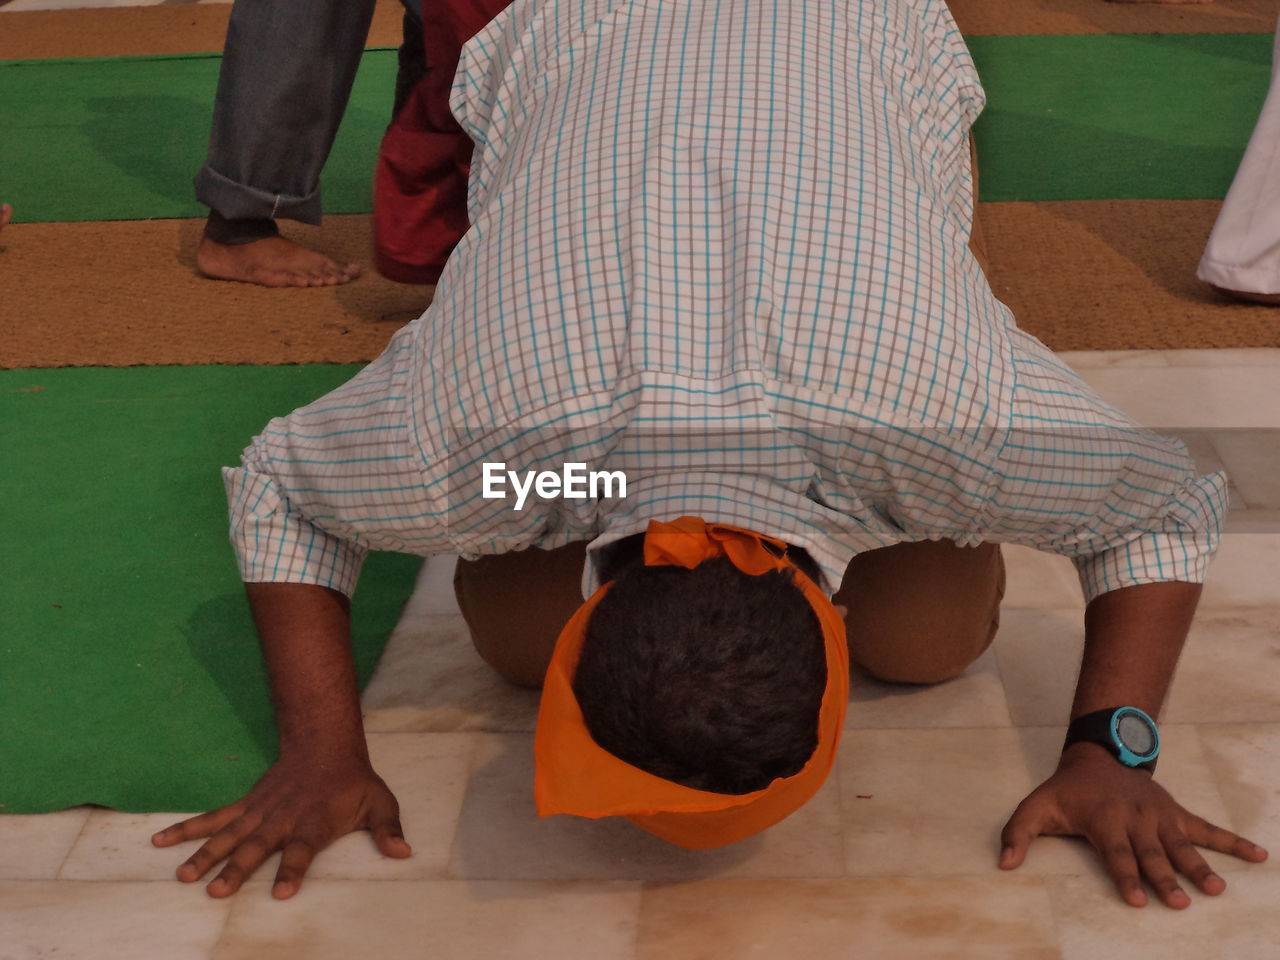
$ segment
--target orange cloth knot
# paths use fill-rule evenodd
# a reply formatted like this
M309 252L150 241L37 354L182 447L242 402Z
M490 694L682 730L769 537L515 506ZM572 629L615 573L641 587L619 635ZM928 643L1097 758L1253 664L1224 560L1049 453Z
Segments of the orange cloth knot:
M726 555L739 570L750 575L759 575L793 566L785 557L787 546L785 542L736 527L720 524L709 524L696 517L682 517L672 522L650 521L644 545L644 561L646 565L677 565L692 569L710 557Z

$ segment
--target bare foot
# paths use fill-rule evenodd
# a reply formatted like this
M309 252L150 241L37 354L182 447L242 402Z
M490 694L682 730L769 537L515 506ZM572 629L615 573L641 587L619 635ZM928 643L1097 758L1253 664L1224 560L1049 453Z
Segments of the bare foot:
M196 253L196 267L206 277L252 283L270 287L312 287L344 284L360 276L361 270L357 264L341 264L329 257L278 236L265 238L244 244L228 245L218 243L204 236Z
M13 211L11 205L7 204L0 204L0 231L9 223Z
M1212 285L1216 290L1225 295L1240 300L1269 305L1280 305L1280 293L1262 293L1234 290Z

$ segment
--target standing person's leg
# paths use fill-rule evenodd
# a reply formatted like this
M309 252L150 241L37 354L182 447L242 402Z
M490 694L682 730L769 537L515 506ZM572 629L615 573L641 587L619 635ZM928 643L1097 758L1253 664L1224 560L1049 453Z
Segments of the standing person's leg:
M1263 303L1280 303L1280 28L1278 24L1269 93L1232 184L1219 214L1197 272L1199 278L1232 296Z
M846 625L851 660L872 677L889 682L929 685L960 675L989 646L999 625L999 609L1005 586L1004 564L997 544L985 544L971 548L959 547L949 540L899 544L857 555L849 565L842 585L832 600L847 607Z
M275 286L309 286L342 283L360 275L355 264L343 264L279 237L274 220L280 217L317 225L321 219L319 178L347 103L373 15L374 0L236 0L231 13L217 90L208 157L195 179L196 197L212 209L197 256L197 267L208 276Z
M438 280L447 258L468 227L466 205L468 176L474 145L453 116L449 100L463 45L505 9L512 0L434 0L423 7L425 58L429 69L407 96L382 141L375 176L374 203L375 254L378 271L399 282L433 284Z
M393 120L400 113L413 89L424 80L428 66L425 56L424 29L422 10L422 0L404 0L404 14L402 24L402 42L398 52L398 65L392 114Z
M531 549L458 562L454 580L455 594L479 654L499 674L516 685L534 688L541 686L559 635L566 622L582 604L581 581L586 554L586 542L578 542L552 550Z

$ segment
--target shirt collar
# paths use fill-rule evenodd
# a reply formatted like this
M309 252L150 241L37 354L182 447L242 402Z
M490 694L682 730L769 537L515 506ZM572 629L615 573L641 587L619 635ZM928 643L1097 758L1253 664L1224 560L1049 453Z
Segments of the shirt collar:
M820 569L820 586L829 597L837 591L853 555L897 543L902 539L883 524L867 522L831 509L777 482L760 477L688 473L628 479L628 497L601 505L599 516L602 531L590 542L582 582L583 597L590 597L600 585L599 566L601 548L628 536L644 532L651 519L670 520L683 515L697 516L707 521L747 528L806 549Z

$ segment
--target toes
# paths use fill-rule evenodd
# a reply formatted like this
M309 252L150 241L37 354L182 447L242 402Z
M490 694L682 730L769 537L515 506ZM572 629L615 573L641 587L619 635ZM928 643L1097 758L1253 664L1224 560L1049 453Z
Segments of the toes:
M303 288L316 285L308 274L288 270L259 268L254 270L247 276L243 278L247 282L271 288Z
M360 269L356 264L348 263L340 263L330 260L326 260L320 272L325 285L341 285L357 278L360 274Z

